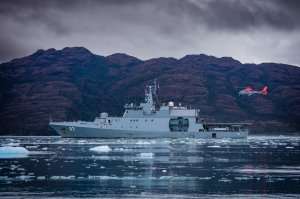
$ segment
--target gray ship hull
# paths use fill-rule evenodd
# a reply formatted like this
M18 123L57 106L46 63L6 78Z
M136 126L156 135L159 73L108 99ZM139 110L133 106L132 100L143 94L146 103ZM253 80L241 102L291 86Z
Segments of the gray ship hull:
M248 131L241 131L237 132L231 131L213 131L191 132L157 131L132 131L122 130L106 129L102 129L90 127L79 127L77 126L75 131L63 131L60 129L65 128L65 125L53 124L49 124L61 137L68 138L203 138L207 139L214 138L222 138L245 139L248 135Z

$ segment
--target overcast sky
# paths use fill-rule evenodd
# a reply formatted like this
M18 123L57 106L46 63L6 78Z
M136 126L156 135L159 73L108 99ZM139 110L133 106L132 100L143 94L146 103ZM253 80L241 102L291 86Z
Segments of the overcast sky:
M21 57L31 54L38 49L45 49L52 48L61 49L65 47L80 46L86 47L93 53L106 56L117 52L131 55L144 60L157 57L171 57L180 58L188 54L198 54L202 53L219 57L230 56L244 63L251 63L274 62L291 64L300 66L300 0L152 0L121 0L117 1L109 0L96 1L46 0L0 0L0 62L9 61L14 58Z

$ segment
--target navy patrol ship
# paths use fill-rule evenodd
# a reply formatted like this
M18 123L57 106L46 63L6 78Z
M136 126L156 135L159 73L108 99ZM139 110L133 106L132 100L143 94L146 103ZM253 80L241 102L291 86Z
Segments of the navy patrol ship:
M247 138L248 134L247 127L249 123L205 123L200 117L198 109L189 108L179 105L175 106L173 102L170 102L166 105L159 106L156 93L158 87L155 79L153 86L146 86L145 95L145 102L140 103L140 105L136 105L132 103L124 105L125 111L122 117L111 117L106 113L104 112L92 122L83 121L71 122L50 122L50 126L60 135L67 138Z

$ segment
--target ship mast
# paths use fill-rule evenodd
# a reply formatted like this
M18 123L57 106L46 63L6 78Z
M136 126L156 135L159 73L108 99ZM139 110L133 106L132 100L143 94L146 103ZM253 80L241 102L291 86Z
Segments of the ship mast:
M141 103L141 106L146 114L150 114L156 110L154 101L153 100L153 93L155 97L158 105L159 105L159 102L156 93L158 87L157 85L156 78L153 86L146 86L145 95L145 103Z
M158 88L159 90L159 85L157 84L157 80L155 77L154 84L154 88L153 93L155 97L156 101L156 104L159 108L160 104L156 91L157 91Z

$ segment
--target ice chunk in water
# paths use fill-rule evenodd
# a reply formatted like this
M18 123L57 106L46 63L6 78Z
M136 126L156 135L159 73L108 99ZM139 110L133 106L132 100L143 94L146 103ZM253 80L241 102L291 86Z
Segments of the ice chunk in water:
M142 141L137 141L139 142L135 143L139 145L150 144L150 142Z
M18 158L27 157L27 156L29 153L29 151L23 147L0 147L0 158Z
M221 148L221 146L217 145L214 145L210 146L206 146L209 148Z
M112 150L112 149L108 147L110 146L105 145L104 146L100 146L92 148L89 149L89 150L97 152L108 152Z
M153 158L154 154L152 153L140 153L140 156L144 158Z
M26 148L30 148L35 149L39 147L37 146L33 145L35 146L26 146Z
M47 178L44 176L39 176L38 175L37 180L45 180Z
M21 144L19 143L11 142L13 143L2 144L2 146L3 146L6 147L4 146L10 147L8 146L13 147L17 147Z

